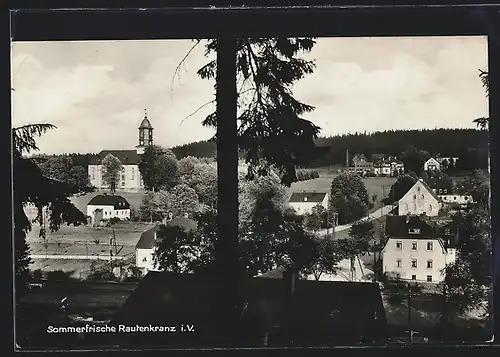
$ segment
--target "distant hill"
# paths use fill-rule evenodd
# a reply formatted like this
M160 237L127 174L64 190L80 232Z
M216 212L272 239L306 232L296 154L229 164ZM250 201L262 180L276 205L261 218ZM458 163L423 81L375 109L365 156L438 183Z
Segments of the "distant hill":
M470 129L430 129L428 130L396 130L368 133L359 133L317 138L316 143L323 149L318 151L318 156L311 162L310 166L315 167L344 164L347 149L351 155L362 153L370 159L372 154L382 154L396 156L400 155L410 144L421 150L425 150L433 155L450 156L456 157L466 155L472 155L482 162L487 162L488 152L488 132L484 130ZM171 148L179 159L186 156L205 157L216 157L216 143L211 141L199 141Z

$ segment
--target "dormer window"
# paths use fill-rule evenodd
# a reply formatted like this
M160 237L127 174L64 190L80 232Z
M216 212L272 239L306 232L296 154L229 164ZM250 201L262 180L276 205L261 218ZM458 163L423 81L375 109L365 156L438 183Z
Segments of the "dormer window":
M307 197L304 197L304 202L307 202Z
M408 233L411 234L420 234L420 229L418 228L410 228L409 230L408 228Z

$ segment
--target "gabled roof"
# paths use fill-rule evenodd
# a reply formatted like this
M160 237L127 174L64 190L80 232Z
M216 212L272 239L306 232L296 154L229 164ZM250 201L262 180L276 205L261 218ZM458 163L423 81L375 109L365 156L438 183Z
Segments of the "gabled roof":
M155 245L155 233L157 232L161 225L156 226L151 228L143 232L135 248L138 249L152 249ZM192 231L197 228L197 224L194 220L187 218L182 217L167 221L166 226L170 227L175 226L183 227L186 231Z
M386 325L385 313L378 284L374 283L328 282L296 280L294 297L289 296L287 282L283 280L260 278L244 279L240 285L240 293L245 306L241 312L240 325L242 329L243 344L258 340L266 332L270 333L270 344L291 345L295 343L313 342L333 343L338 342L351 343L350 339L359 340L360 336L370 336L384 333ZM145 343L152 344L159 343L177 345L184 342L196 345L211 344L216 336L215 325L217 318L217 302L221 300L216 289L217 283L214 276L187 274L178 274L150 271L142 280L112 321L112 324L136 325L177 326L184 324L195 324L195 332L189 335L176 333L158 334L156 342L151 334L139 333L135 335L129 334L123 337L125 343Z
M414 187L420 183L424 188L426 190L431 194L431 196L439 202L441 200L438 196L429 186L423 179L419 179L408 191L400 200L400 201L404 199Z
M386 216L386 225L385 230L386 236L393 238L410 239L435 239L439 238L439 235L433 224L428 222L417 216ZM410 229L417 233L409 234Z
M307 202L312 202L321 203L324 199L326 194L328 193L322 192L294 192L291 196L289 200L290 203Z
M115 210L119 210L130 209L130 205L129 203L124 197L116 195L110 195L104 194L106 195L99 195L95 196L89 201L88 205L103 206L113 206Z
M114 156L119 159L122 165L137 165L140 160L140 156L136 150L104 150L96 155L92 155L89 159L89 165L100 165L105 157L109 154Z
M430 162L434 162L439 165L441 164L434 158L432 157L430 158L424 163L427 164Z
M159 228L159 224L147 230L142 233L138 242L135 248L138 249L151 249L154 247L155 243L155 234Z

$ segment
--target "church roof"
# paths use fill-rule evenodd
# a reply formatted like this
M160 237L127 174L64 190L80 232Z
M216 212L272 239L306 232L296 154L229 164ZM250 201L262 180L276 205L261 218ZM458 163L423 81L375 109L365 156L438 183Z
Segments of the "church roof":
M153 129L151 123L147 117L148 116L145 116L140 125L139 129Z
M140 160L140 156L136 150L102 150L99 154L91 156L89 159L89 165L100 165L105 157L109 154L113 155L119 159L122 165L137 165Z

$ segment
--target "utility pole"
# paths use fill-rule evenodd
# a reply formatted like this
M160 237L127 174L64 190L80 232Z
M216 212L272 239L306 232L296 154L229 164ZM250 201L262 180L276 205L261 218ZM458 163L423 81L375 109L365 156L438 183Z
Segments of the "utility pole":
M412 344L413 340L412 322L411 315L411 304L412 300L411 285L412 284L408 283L408 319L409 339L409 344Z

